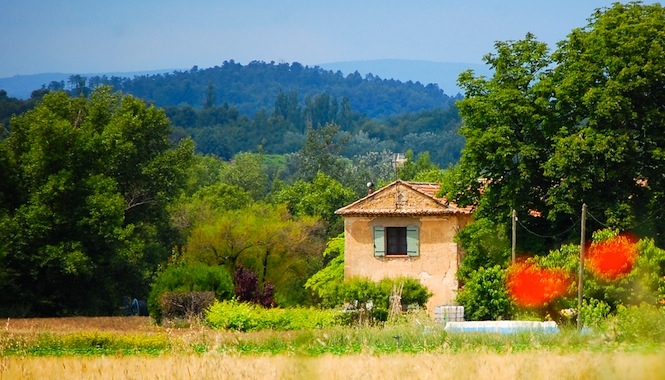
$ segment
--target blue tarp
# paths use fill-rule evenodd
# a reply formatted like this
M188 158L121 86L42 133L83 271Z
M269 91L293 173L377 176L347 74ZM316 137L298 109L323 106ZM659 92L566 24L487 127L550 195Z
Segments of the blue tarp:
M514 333L527 331L531 331L549 333L556 333L560 331L556 323L552 321L545 322L525 321L465 321L463 322L446 322L444 329L447 332L478 332L501 333Z

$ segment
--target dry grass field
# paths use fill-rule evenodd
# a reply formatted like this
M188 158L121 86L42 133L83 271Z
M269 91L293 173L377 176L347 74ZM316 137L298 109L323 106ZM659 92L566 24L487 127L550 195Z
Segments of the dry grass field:
M462 380L467 379L665 379L665 355L662 351L651 353L575 351L571 353L552 352L547 350L500 354L489 352L394 354L375 355L370 353L339 355L303 356L293 353L273 355L257 354L228 354L212 350L202 354L191 353L181 354L168 353L156 356L144 355L70 356L4 356L0 358L0 380L11 379L315 379L391 379L405 378ZM172 339L192 340L203 334L236 335L240 333L218 333L200 327L177 329L155 326L147 317L72 318L7 320L2 334L33 336L42 332L67 334L94 331L116 334L166 334Z
M5 357L0 360L0 379L308 379L399 379L403 378L464 380L472 379L665 379L665 358L661 355L634 354L580 353L565 355L550 353L526 353L504 355L484 353L443 355L427 354L406 355L402 354L377 356L365 354L356 355L311 357L305 358L285 355L269 356L229 356L216 354L180 356L169 355L157 357L91 357L39 358Z
M163 328L154 324L149 317L69 317L65 318L42 318L8 319L1 325L5 330L18 333L26 333L46 331L67 333L96 330L114 332L124 332L147 333L163 331Z

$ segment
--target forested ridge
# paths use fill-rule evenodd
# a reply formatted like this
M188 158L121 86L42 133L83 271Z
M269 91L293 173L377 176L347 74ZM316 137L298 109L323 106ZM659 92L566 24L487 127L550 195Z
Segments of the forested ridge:
M362 77L356 72L345 77L339 72L327 71L317 67L309 67L296 63L252 62L246 66L228 60L220 66L161 74L136 76L132 78L72 75L68 81L54 82L34 92L32 98L26 101L10 98L4 92L0 92L0 122L7 134L10 115L25 111L48 91L66 90L70 95L86 95L99 85L109 85L118 91L135 96L164 109L173 126L172 138L176 140L187 136L194 140L197 152L215 155L226 160L240 152L262 152L270 154L296 153L304 145L307 128L315 129L332 121L341 127L339 138L348 142L341 154L349 158L374 152L429 152L432 161L443 167L456 162L464 141L457 133L461 122L454 104L459 98L449 97L435 85L382 79L371 74Z
M235 107L241 114L252 115L262 109L271 109L279 92L289 93L294 91L303 99L324 93L339 99L348 98L351 107L356 111L371 118L382 117L437 108L447 108L454 103L455 98L448 96L435 84L425 84L387 79L368 74L363 78L357 71L346 76L339 71L335 72L317 67L304 66L298 62L290 63L282 63L254 61L246 65L229 60L218 66L203 69L195 66L187 71L175 71L170 73L138 76L130 78L95 76L87 79L90 85L109 84L116 89L136 96L161 107L189 105L198 108L204 104L210 87L218 105L226 103Z

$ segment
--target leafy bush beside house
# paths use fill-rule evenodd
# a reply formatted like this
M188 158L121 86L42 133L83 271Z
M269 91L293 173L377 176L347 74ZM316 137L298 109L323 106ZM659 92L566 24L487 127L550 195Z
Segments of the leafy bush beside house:
M590 302L594 300L601 301L610 308L612 313L616 312L619 306L638 305L644 303L652 305L659 305L665 302L665 250L656 247L653 239L646 238L636 242L637 256L630 272L611 280L596 276L585 262L584 299ZM540 265L546 268L562 268L576 275L579 270L579 254L580 250L578 245L564 245L560 249L551 251L548 255L534 258ZM592 245L604 240L613 238L619 234L618 230L606 229L594 232Z
M417 305L422 308L431 296L430 291L416 279L403 277L395 278L386 278L378 282L362 278L344 279L344 235L340 234L328 241L326 249L323 254L324 259L330 260L326 266L315 274L306 282L305 287L313 292L319 299L321 306L328 307L334 307L346 304L365 305L370 300L374 307L383 310L388 310L390 303L390 297L393 286L403 285L401 300L402 305Z
M309 278L305 284L305 288L312 291L318 298L322 307L333 307L338 304L337 299L338 289L344 281L344 233L332 238L327 242L326 247L323 253L323 259L328 261L327 265Z
M457 302L465 308L465 318L472 321L481 320L489 320L510 319L513 313L513 306L506 287L506 277L507 271L498 265L487 268L482 267L470 273L469 280L465 283L464 288L460 290L456 298Z
M511 253L510 242L506 232L503 227L487 219L478 219L469 224L462 230L456 234L455 241L460 244L464 251L464 255L461 261L460 267L456 274L458 280L463 284L470 279L475 271L483 267L488 268L498 265L504 268L510 263Z
M234 295L234 287L231 275L225 267L219 266L210 266L202 264L173 266L169 267L159 274L154 283L150 292L148 300L148 306L150 315L159 325L162 321L163 315L161 300L162 295L169 293L213 292L216 300L230 300Z

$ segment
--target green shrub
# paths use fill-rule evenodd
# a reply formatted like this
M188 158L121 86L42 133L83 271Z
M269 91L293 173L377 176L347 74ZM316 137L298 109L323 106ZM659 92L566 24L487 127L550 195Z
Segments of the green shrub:
M587 301L585 298L582 302L582 306L580 310L580 317L584 326L597 326L603 322L604 322L610 313L611 309L609 305L603 301L591 298Z
M410 305L415 305L423 308L431 295L428 289L421 284L417 279L402 277L397 278L385 278L378 282L363 278L355 278L347 280L337 288L338 294L334 297L338 300L336 305L346 304L349 311L345 318L349 324L358 323L365 323L372 324L376 322L383 322L387 320L390 307L390 298L393 288L402 285L401 306L405 308Z
M344 234L340 235L329 240L323 256L331 259L327 266L312 276L305 284L305 288L312 290L319 297L321 306L331 308L340 306L344 304L351 304L357 310L364 310L366 305L371 301L372 307L371 313L379 320L386 320L390 302L390 296L393 286L403 284L401 299L401 304L405 306L413 305L424 306L432 294L417 279L404 277L382 280L377 283L368 279L356 278L344 281Z
M417 279L404 277L396 278L385 278L377 282L368 279L360 278L355 278L345 281L340 287L338 297L339 301L338 305L344 303L360 305L364 305L370 302L375 308L389 309L391 292L394 286L403 285L401 296L401 304L405 306L412 305L416 305L423 308L431 296L431 294L428 289L420 283Z
M378 283L368 279L362 278L352 278L344 282L339 289L339 292L337 296L338 302L338 306L345 303L362 309L363 305L367 306L371 301L372 307L385 308L386 309L389 304L389 293L386 293Z
M202 264L194 264L190 265L181 265L169 267L161 272L153 284L149 295L148 302L149 313L158 324L161 324L163 316L161 300L164 293L213 292L217 300L227 300L232 298L234 294L234 287L231 276L226 268L219 266L209 266Z
M456 299L459 304L464 306L465 318L469 320L487 320L510 319L513 309L512 303L510 299L505 285L506 277L506 270L497 265L486 269L482 268L472 272L469 279L464 286L459 292Z
M228 330L250 331L258 329L258 314L256 305L247 303L240 303L235 300L215 302L206 315L205 320L212 328Z
M393 279L384 279L379 282L380 286L384 289L384 292L390 296L393 285L403 284L403 287L401 295L401 304L405 306L416 305L419 307L424 307L429 299L432 295L432 293L416 279L412 278L395 278Z
M255 304L240 303L235 300L215 302L206 315L206 322L212 327L218 329L245 331L270 330L296 330L325 328L341 324L340 312L332 310L325 310L310 308L290 308L286 309L276 308L267 309Z
M498 265L505 267L510 263L511 251L510 241L505 228L487 219L477 219L456 234L455 239L461 246L465 253L461 261L460 266L456 274L461 283L464 283L472 277L474 271L484 268L490 268Z
M311 290L320 300L322 307L333 307L338 306L341 302L339 289L344 280L344 246L345 242L343 234L329 240L323 255L323 256L331 261L322 269L309 278L305 284L305 288Z
M163 293L160 298L160 302L163 318L173 319L178 318L188 319L195 318L201 318L205 310L213 304L215 299L215 294L210 291L206 292L173 293L169 292Z
M665 311L663 308L647 304L643 304L639 306L628 306L630 307L619 306L615 317L607 319L610 324L614 324L616 331L616 338L618 342L641 343L655 343L659 344L665 342Z
M588 299L594 299L604 302L613 314L619 305L637 305L644 303L655 305L665 298L665 250L656 247L653 239L644 238L638 242L638 256L630 272L613 280L599 278L589 271L589 266L585 265L584 282L584 296ZM552 251L547 255L536 258L537 262L545 268L562 268L576 277L579 271L579 245L564 245L560 249ZM604 229L594 232L593 237L595 243L618 235L620 231L609 229ZM568 297L570 301L568 307L576 304L576 292L571 292Z

